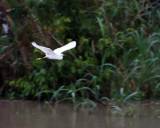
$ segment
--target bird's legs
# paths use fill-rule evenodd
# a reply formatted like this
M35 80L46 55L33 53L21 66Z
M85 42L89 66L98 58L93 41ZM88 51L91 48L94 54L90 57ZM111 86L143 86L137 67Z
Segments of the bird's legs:
M44 58L38 58L35 60L40 60Z
M47 57L45 56L43 58L39 58L35 59L38 60L45 59Z

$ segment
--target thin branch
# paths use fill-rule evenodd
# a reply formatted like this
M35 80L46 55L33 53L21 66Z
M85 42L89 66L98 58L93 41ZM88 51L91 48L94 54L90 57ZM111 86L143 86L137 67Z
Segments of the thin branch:
M95 55L95 47L93 39L91 42L92 50L93 55Z
M50 46L50 44L47 40L41 28L37 22L36 17L33 15L32 14L32 19L40 35L44 40L46 45L49 46Z
M63 46L63 44L61 42L57 40L55 36L50 32L48 30L48 32L51 36L53 39L54 40L56 41L58 45Z
M16 48L14 46L13 48L6 52L0 56L0 62L2 60Z

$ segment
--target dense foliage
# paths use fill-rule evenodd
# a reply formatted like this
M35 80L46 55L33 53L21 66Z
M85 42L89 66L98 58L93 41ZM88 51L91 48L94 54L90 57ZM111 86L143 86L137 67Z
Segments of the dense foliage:
M59 100L68 100L74 102L81 101L89 103L96 101L116 99L123 102L132 97L137 100L148 98L159 98L160 96L160 41L160 4L158 0L157 3L147 0L131 0L133 1L125 0L87 0L63 0L7 0L6 7L2 5L3 12L10 10L5 16L12 32L14 37L5 34L1 24L0 35L0 69L2 72L0 73L1 85L1 97L12 99L17 99L48 100L52 101ZM66 52L67 56L65 56L63 61L57 61L44 59L39 61L35 59L44 56L42 52L32 47L30 42L35 41L39 44L53 48L53 49L73 40L77 40L77 47L69 52Z

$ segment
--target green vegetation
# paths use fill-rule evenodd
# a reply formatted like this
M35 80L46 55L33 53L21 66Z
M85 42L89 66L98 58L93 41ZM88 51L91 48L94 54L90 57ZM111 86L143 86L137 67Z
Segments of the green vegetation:
M11 30L14 36L11 41L9 36L7 37L2 28L0 31L0 61L3 61L0 65L1 72L0 76L3 81L1 84L0 93L2 98L17 99L24 99L46 101L70 101L78 105L87 105L96 106L96 102L101 102L108 101L114 104L124 105L126 101L130 99L139 100L151 98L160 98L160 43L160 8L158 8L159 3L153 4L148 0L135 0L131 1L119 0L99 0L101 1L91 0L87 1L83 0L68 0L64 1L48 0L27 0L18 2L14 0L7 0L6 5L11 10L8 14ZM34 59L45 55L44 54L30 45L33 40L42 45L51 47L52 49L76 39L77 43L77 47L69 52L66 52L67 56L61 61L48 60L46 59L38 61ZM143 2L149 2L145 6ZM2 8L6 11L5 7Z

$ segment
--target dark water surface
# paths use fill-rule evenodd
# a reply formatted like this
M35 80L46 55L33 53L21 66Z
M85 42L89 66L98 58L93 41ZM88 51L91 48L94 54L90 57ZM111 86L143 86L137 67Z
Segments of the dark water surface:
M29 101L11 101L1 100L0 103L0 128L160 128L160 103L159 101L143 103L136 104L137 110L136 112L139 112L138 116L129 117L108 115L106 107L102 106L97 107L94 111L90 111L86 109L82 109L78 111L73 110L73 105L69 104L61 104L63 103L58 104L50 105L42 103Z

